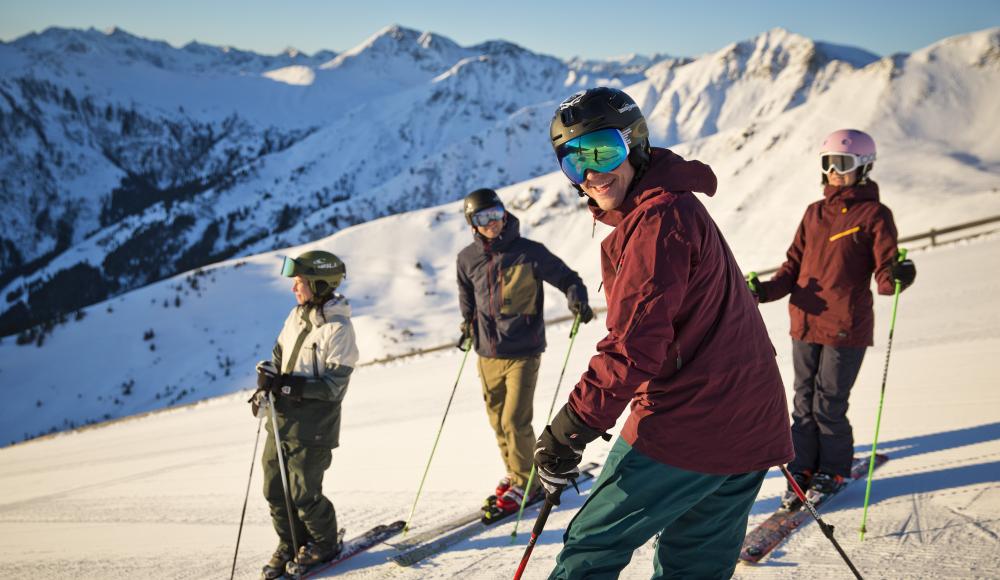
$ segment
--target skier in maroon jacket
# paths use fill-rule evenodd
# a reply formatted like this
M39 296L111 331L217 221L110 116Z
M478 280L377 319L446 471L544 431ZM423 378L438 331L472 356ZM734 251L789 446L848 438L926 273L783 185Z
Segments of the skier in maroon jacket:
M917 275L912 260L897 261L897 232L890 209L879 202L878 185L868 177L876 156L875 141L864 132L846 128L828 135L821 149L823 199L808 206L787 254L787 260L770 280L762 282L752 274L747 283L762 302L776 301L790 294L789 306L795 377L792 434L796 456L788 467L802 487L822 492L834 492L850 474L854 444L851 426L847 418L848 398L860 368L867 347L873 345L873 300L870 288L873 273L880 294L893 295L897 279L905 289ZM795 492L787 490L782 505L792 510L800 504Z
M615 228L601 244L602 279L607 302L607 336L597 344L597 352L566 403L540 437L534 452L539 478L555 504L563 487L577 474L584 447L614 425L626 406L632 408L588 499L567 530L552 578L616 576L628 563L634 550L658 534L654 565L657 576L717 578L731 577L746 530L748 516L767 469L792 459L786 399L770 341L755 302L718 227L692 191L715 194L716 176L706 164L684 160L668 150L649 147L646 122L636 103L622 91L601 87L576 94L561 104L550 126L552 143L564 173L588 199L595 218Z

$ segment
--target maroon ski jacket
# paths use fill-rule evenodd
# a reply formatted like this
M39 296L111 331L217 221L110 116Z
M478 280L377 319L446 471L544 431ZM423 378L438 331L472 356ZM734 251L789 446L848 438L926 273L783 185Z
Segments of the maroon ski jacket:
M570 397L570 406L586 424L596 429L610 429L629 402L632 410L622 430L622 437L637 450L662 463L687 470L713 474L735 474L765 469L793 459L787 406L773 348L754 299L727 244L710 215L691 190L714 195L717 178L708 166L696 161L686 161L666 149L654 149L650 166L618 209L605 212L590 204L595 218L616 228L602 243L602 276L608 306L607 321L608 335L597 344L597 352Z
M825 186L823 199L808 206L787 254L787 260L770 280L762 283L762 301L775 301L791 293L789 307L792 337L802 341L840 347L864 347L873 345L873 298L870 288L873 272L877 281L879 294L894 294L891 264L897 254L897 232L891 211L879 202L878 185L870 180L866 184L844 187Z

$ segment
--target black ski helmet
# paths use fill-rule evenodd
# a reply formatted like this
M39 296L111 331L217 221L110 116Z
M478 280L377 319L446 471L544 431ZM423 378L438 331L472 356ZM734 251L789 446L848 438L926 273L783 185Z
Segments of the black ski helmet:
M320 298L327 296L337 288L346 275L346 266L342 260L332 253L320 250L306 251L293 260L287 258L282 272L284 276L289 277L299 276L306 280L315 297Z
M472 216L479 211L495 206L504 207L498 195L494 190L487 188L482 188L469 193L464 199L463 208L465 217L468 224L472 226Z
M613 128L620 130L629 146L628 160L636 169L638 174L643 173L650 157L649 132L645 118L634 100L626 93L618 89L607 87L598 87L576 93L558 106L550 125L550 142L554 149L572 139L600 129Z

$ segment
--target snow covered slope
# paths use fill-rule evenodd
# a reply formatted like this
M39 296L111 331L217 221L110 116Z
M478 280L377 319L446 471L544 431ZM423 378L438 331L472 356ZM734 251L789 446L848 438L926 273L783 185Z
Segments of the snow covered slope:
M995 355L1000 349L1000 314L994 298L1000 289L1000 272L981 266L997 262L1000 240L996 238L913 253L920 271L917 283L901 297L879 444L893 458L875 478L865 543L857 541L864 488L855 486L831 503L823 516L866 578L995 578L1000 515L1000 432ZM244 391L183 409L0 449L0 576L60 578L223 578L229 573L257 425L246 406ZM380 522L406 517L461 359L457 349L402 362L358 369L345 401L343 433L324 487L337 506L339 520L352 534ZM473 370L466 367L414 520L417 530L477 505L502 471ZM465 542L413 569L399 569L385 559L392 551L384 545L337 570L337 578L509 579L520 558L529 526L523 524L517 545L509 545L510 524ZM737 568L736 578L849 578L849 572L815 524L807 524L761 566ZM876 302L877 344L869 352L853 394L850 412L859 454L866 452L871 441L882 373L890 299ZM255 578L276 540L260 490L259 469L255 469L237 571L239 578ZM546 578L561 544L561 534L584 498L570 497L551 515L524 578ZM549 329L550 346L541 367L535 408L546 409L553 396L562 359L568 347L567 323ZM278 325L277 297L248 287L241 319L216 336L238 336L255 320ZM266 287L277 264L260 261L216 270L201 302L242 275ZM762 306L787 386L792 372L784 302ZM601 319L580 329L559 401L584 368L601 333ZM771 472L752 511L751 526L776 507L783 485L779 473ZM644 546L621 577L629 580L650 577L652 546ZM611 444L597 442L588 446L584 460L603 461ZM412 289L421 287L422 273L396 264ZM400 218L388 218L368 227L401 225L400 235L413 233ZM593 247L573 259L578 267L597 260ZM191 342L202 329L189 319ZM535 429L543 427L542 411L535 413ZM115 302L115 317L131 306ZM422 218L432 222L434 213L422 211ZM199 304L192 292L184 304Z
M990 196L996 170L995 99L989 98L998 83L998 31L994 29L950 39L916 53L881 59L864 51L820 42L777 29L696 58L629 57L601 62L561 61L500 40L464 47L438 35L390 25L351 50L338 54L264 56L195 44L178 49L124 33L54 29L0 46L0 147L0 199L8 209L0 218L0 333L8 334L199 266L320 239L344 228L379 217L448 202L479 185L509 186L547 174L553 168L545 135L554 104L578 88L603 83L627 87L649 114L656 144L686 143L687 150L714 164L738 194L728 196L726 215L746 205L781 203L814 172L801 161L828 130L850 122L874 132L885 159L903 159L886 195L927 193L969 207ZM809 196L798 190L795 204Z

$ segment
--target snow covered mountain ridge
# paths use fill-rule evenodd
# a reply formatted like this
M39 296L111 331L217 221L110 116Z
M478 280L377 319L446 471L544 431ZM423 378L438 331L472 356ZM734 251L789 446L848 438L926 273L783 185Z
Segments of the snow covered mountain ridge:
M571 71L589 71L589 65L570 65L499 40L464 48L442 36L391 25L342 55L326 51L309 57L292 50L274 57L193 43L177 48L120 31L52 29L0 45L0 169L0 196L7 210L0 218L0 286L5 300L0 306L0 334L10 334L158 279L221 259L306 241L376 217L450 200L467 186L442 159L499 144L514 144L531 128L521 110L564 96ZM533 159L498 166L487 151L469 155L467 171L486 163L502 185L545 172ZM379 191L390 179L417 174L422 184L409 195ZM602 64L601 81L623 84L642 78L641 72ZM321 209L330 214L311 222L309 217Z
M949 38L911 54L880 58L860 50L821 43L778 29L695 58L623 59L619 63L568 63L500 41L465 48L436 35L389 26L358 47L321 62L278 63L280 68L195 67L202 57L143 39L69 31L95 44L83 52L64 52L70 40L42 42L47 33L0 46L0 195L5 205L0 236L0 333L20 332L24 346L9 338L0 343L0 364L7 384L31 386L9 393L0 420L0 442L237 390L248 386L254 361L267 353L290 303L286 281L276 277L276 255L323 247L345 258L363 361L448 342L457 321L453 258L470 237L454 202L476 186L497 186L532 238L543 242L582 274L593 294L598 286L597 238L591 238L591 220L554 164L546 131L555 103L579 88L599 84L619 85L636 98L649 120L653 143L709 163L720 178L720 194L705 202L746 269L778 264L806 205L818 197L816 148L828 131L845 126L861 127L876 136L880 152L874 175L903 235L1000 212L1000 135L994 129L1000 120L1000 28ZM551 314L563 313L560 296L546 300ZM53 316L67 322L21 331ZM72 408L52 402L73 399Z

